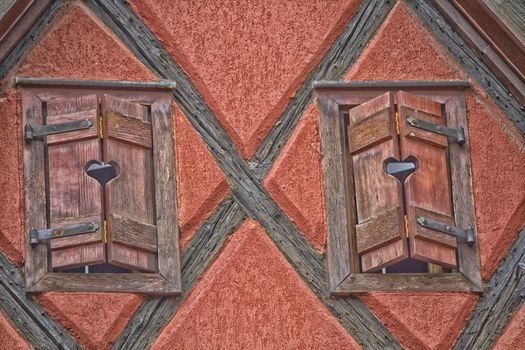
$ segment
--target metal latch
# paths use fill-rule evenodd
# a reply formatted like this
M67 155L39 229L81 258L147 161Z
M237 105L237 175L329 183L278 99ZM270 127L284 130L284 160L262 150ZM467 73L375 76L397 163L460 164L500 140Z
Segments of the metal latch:
M99 228L99 224L95 222L89 222L78 224L65 226L56 228L42 229L30 229L30 245L34 248L42 241L57 238L78 235L97 231Z
M24 137L25 141L29 142L37 138L42 138L48 135L64 133L74 131L86 129L90 128L94 123L89 119L83 119L79 120L57 124L53 124L40 126L33 126L29 124L25 124Z
M416 221L420 226L441 232L461 238L465 240L469 245L473 245L475 241L474 229L470 225L467 229L463 229L456 226L445 223L432 219L424 217L417 217Z
M466 141L464 130L462 127L456 128L452 128L445 126L432 123L424 120L416 119L412 117L408 117L406 120L408 124L414 127L441 135L451 137L456 139L456 141L459 145L463 145Z

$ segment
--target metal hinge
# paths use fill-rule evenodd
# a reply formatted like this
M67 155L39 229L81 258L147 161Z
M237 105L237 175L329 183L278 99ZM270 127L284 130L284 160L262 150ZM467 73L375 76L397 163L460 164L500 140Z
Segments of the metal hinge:
M99 117L99 135L100 139L103 139L104 131L104 126L102 117Z
M64 133L69 132L86 129L90 128L94 123L89 119L84 119L75 121L39 126L33 126L29 124L25 124L24 134L24 138L26 142L30 142L34 139L40 139L48 135Z
M98 230L99 224L95 222L88 222L84 223L54 228L44 229L30 229L30 244L33 248L42 241L57 238L77 235L94 232Z
M417 217L416 221L420 226L441 232L447 234L452 235L465 240L469 245L473 245L475 241L474 229L470 225L467 229L463 229L453 225L446 223L441 222L436 220L424 217Z
M406 119L408 124L414 127L441 135L451 137L456 139L456 141L459 145L463 145L466 141L464 130L462 127L456 128L452 128L445 126L432 123L424 120L416 119L412 117L409 117Z
M104 243L108 243L107 235L108 231L107 226L107 222L108 221L104 220L103 225L103 241Z

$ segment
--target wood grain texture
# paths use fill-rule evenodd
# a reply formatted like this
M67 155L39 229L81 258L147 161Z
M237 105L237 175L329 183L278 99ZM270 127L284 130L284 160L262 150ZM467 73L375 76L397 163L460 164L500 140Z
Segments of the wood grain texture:
M26 242L29 241L28 233L31 228L43 228L47 227L46 208L45 162L44 146L43 142L32 142L24 145L24 185L26 189L32 189L25 191L25 228ZM48 269L47 248L44 244L39 244L34 248L26 243L26 260L25 267L26 285L31 286L44 276ZM34 125L43 125L44 119L42 111L43 106L41 101L29 92L23 92L22 97L22 102L23 124L28 123Z
M153 154L151 148L152 131L148 109L143 105L108 95L102 95L102 114L104 122L104 161L113 162L118 169L118 176L105 185L106 219L108 223L108 262L117 265L141 271L153 272L157 271L157 248L149 251L142 250L143 242L139 240L137 245L129 234L142 229L138 227L156 226L155 210L155 188L153 166ZM122 221L114 222L114 218L122 218L128 222L135 222L135 230L127 232L127 226L121 225ZM152 230L142 230L142 234L151 234L156 241L156 228Z
M453 350L470 349L475 349L486 350L491 349L513 314L514 314L523 303L525 299L525 270L518 264L525 264L525 229L522 229L518 237L509 249L507 254L489 281L482 297L471 314L463 330L457 339Z
M144 63L161 77L176 81L178 85L174 93L175 98L194 127L201 135L223 171L228 176L233 190L232 194L237 202L248 215L260 221L277 245L330 310L337 315L344 327L348 330L365 346L399 348L396 341L359 299L332 301L328 296L326 285L326 269L321 255L317 252L271 199L250 167L240 156L229 137L199 93L179 66L175 63L162 46L127 5L119 1L93 1L87 4L128 47ZM339 50L349 50L349 46L356 45L354 36L365 39L354 48L356 55L373 33L371 28L376 29L393 4L381 1L366 2L336 43L337 49L330 51L332 56L319 71L331 70L339 63L351 61L356 57L339 56ZM311 101L312 91L310 84L304 84L303 88L307 90L307 102ZM128 25L132 17L134 26ZM346 69L341 69L341 77Z
M155 225L145 224L129 218L122 217L116 214L111 214L112 232L111 232L113 240L124 243L128 243L133 246L152 252L157 252L157 230Z
M97 119L98 103L96 95L86 95L78 97L50 101L46 103L46 124L56 124L68 121L76 121L88 118L94 123L91 128L47 137L47 167L46 181L48 188L49 223L50 227L61 226L65 221L69 224L76 224L83 223L87 217L92 218L98 223L100 228L95 232L84 236L65 237L55 244L51 243L51 269L91 265L103 263L106 258L103 236L102 190L100 185L97 181L86 174L85 167L88 162L94 160L101 161L101 146L97 131Z
M24 285L23 276L19 270L12 265L4 255L0 251L0 307L3 312L31 345L35 349L39 350L58 349L81 349L81 347L74 338L68 333L66 329L52 318L46 312L34 298L26 295Z
M17 22L21 26L14 30L11 38L6 38L4 47L0 49L7 55L0 57L0 79L3 79L8 72L13 68L25 53L31 48L33 44L40 36L45 27L54 17L63 4L63 0L50 1L48 0L36 1L31 10L26 12L26 16Z
M423 213L430 214L431 218L438 217L449 223L454 223L454 218L451 189L457 184L451 184L449 173L449 168L455 164L449 164L447 139L434 133L421 131L409 126L407 118L413 118L439 125L447 125L446 116L441 104L432 100L401 91L396 94L400 121L400 137L401 159L405 159L410 156L416 157L418 166L417 170L405 180L405 191L407 211L407 225L411 256L416 259L452 268L457 266L456 260L455 237L438 232L427 234L430 230L426 230L416 223L417 216Z
M450 22L443 17L441 13L437 11L435 6L429 2L421 0L407 0L407 2L418 15L426 26L437 39L447 48L450 53L466 71L487 93L491 98L502 110L505 114L515 125L521 133L525 135L525 108L508 89L503 83L482 60L474 47L458 35L456 31L452 28Z

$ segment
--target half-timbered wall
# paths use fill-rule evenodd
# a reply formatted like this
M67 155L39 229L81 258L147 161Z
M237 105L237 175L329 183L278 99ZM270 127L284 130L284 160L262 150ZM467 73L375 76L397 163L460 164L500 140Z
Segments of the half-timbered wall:
M166 349L171 348L198 349L371 349L394 348L423 349L513 349L525 342L524 319L525 261L525 166L524 109L499 81L429 2L420 0L207 1L75 0L53 2L10 54L1 61L0 124L0 348ZM24 205L23 170L23 131L20 92L14 83L15 76L57 78L153 81L165 79L177 82L172 106L174 127L178 217L182 263L182 295L178 297L149 297L136 294L47 292L27 297L22 286L25 245ZM319 111L311 83L318 80L471 80L467 101L476 220L484 293L369 293L351 297L331 299L328 292L326 258L327 232L319 128Z

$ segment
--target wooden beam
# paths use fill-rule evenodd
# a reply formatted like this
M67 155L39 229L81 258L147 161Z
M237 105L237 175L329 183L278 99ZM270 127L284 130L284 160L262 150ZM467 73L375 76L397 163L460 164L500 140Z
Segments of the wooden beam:
M429 2L422 0L407 0L407 2L437 39L448 49L450 53L465 70L468 74L472 76L509 118L523 135L525 135L525 106L512 93L492 71L478 54L477 49L461 38L450 24L434 6ZM432 0L433 5L438 2L444 5L446 5L444 0ZM473 37L476 35L475 31L471 31Z
M34 349L81 349L81 347L76 341L60 324L55 321L47 314L34 297L30 297L26 295L23 284L23 278L19 270L9 262L7 258L0 251L0 307L10 320L18 329L22 335Z
M510 248L506 256L488 283L486 291L471 314L464 329L457 339L454 348L455 350L466 349L491 349L513 314L525 300L525 228L523 228L517 239Z
M242 210L229 196L220 204L218 208L204 223L192 239L184 251L182 257L182 271L183 293L179 298L155 297L146 298L115 343L112 349L146 349L153 343L163 327L168 323L190 292L202 274L218 254L227 236L233 232L246 218Z
M1 38L0 43L0 79L3 79L8 72L19 60L34 41L38 39L40 34L44 28L51 20L63 4L64 0L58 0L54 1L46 0L41 0L32 2L22 15L11 23L4 33L0 33Z
M174 96L191 123L204 140L231 184L233 197L237 203L249 216L259 220L271 237L287 258L342 324L363 346L371 348L402 348L396 340L384 326L358 298L330 300L327 283L327 273L322 255L312 247L304 235L300 233L283 211L274 203L258 179L264 171L257 176L239 154L229 136L193 84L159 42L127 4L116 0L109 1L91 0L86 3L146 66L151 68L159 77L176 81L177 85ZM366 2L360 9L329 51L330 58L323 60L315 70L316 74L307 79L303 85L300 96L302 103L294 112L289 112L285 128L270 132L281 136L269 136L267 144L271 150L260 159L275 159L281 147L272 145L276 143L284 144L300 116L312 99L312 91L311 82L315 79L341 77L382 22L394 3L377 0ZM159 326L141 328L137 333L126 332L122 335L117 344L137 344L133 341L126 340L126 337L154 340ZM137 322L145 316L138 312L130 324ZM355 53L348 59L348 52ZM145 306L144 311L149 310L150 306ZM171 311L174 312L178 306L174 306ZM141 343L139 347L144 347L145 343Z

